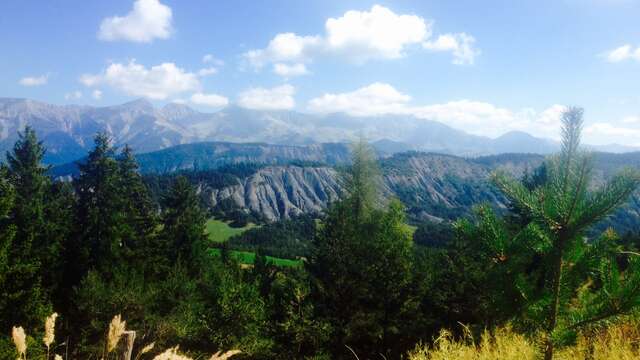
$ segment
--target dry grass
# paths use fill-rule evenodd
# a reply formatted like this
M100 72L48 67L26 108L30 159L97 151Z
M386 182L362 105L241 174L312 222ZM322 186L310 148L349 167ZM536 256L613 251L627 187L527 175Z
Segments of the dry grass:
M242 352L239 350L231 350L224 353L220 351L216 353L212 355L212 357L208 360L226 360L237 354L239 354Z
M513 360L524 360L535 359L536 353L536 349L535 345L522 335L516 334L508 328L496 330L493 334L486 332L484 333L479 343L474 342L469 332L463 340L456 341L450 332L443 329L432 347L420 346L410 354L410 360L451 360L455 359L464 360L492 360L496 359Z
M126 321L122 320L121 315L116 315L110 322L106 339L106 347L107 359L109 353L115 350L119 342L126 330ZM23 328L14 326L12 330L12 338L18 354L18 360L26 360L27 344L26 334ZM43 336L43 342L47 349L46 360L49 360L49 350L51 345L55 340L55 323L58 313L54 313L45 319L45 332ZM179 346L167 349L162 353L155 356L152 360L193 360L193 359L179 352ZM226 352L219 351L212 355L210 360L227 360L242 352L239 350L231 350ZM143 347L139 352L135 358L137 360L154 349L155 343L150 343ZM54 353L54 360L63 360L62 356ZM103 353L102 359L105 358Z
M187 356L180 353L178 345L176 347L168 349L164 352L156 356L153 360L194 360ZM231 351L223 352L219 351L213 355L209 360L226 360L237 354L242 352L238 350L229 350Z
M24 329L21 327L15 327L15 325L12 329L12 338L20 359L26 359L27 344L26 343L26 335Z
M109 353L113 351L117 345L120 339L124 333L126 329L126 321L121 321L121 315L116 315L112 320L109 326L109 329L107 337L107 352Z
M45 333L43 337L43 341L45 345L48 349L53 342L54 342L55 338L55 321L58 316L57 312L50 315L50 316L46 318L45 325Z
M630 322L612 326L606 329L583 335L579 338L577 345L563 350L558 358L570 360L583 359L589 358L595 360L615 359L620 360L640 359L640 322Z
M156 356L155 356L153 360L192 360L192 359L186 356L179 353L179 348L177 345L176 347L168 349L164 352Z
M495 359L514 360L534 360L540 358L540 348L536 342L522 335L515 333L509 327L498 329L492 333L486 331L479 341L475 341L468 333L462 340L455 340L448 331L443 331L435 342L433 346L419 346L409 354L409 360L491 360ZM601 360L617 359L622 360L640 359L640 324L636 322L614 325L608 328L580 335L575 346L563 348L556 352L554 359L561 360L578 360L582 359Z
M53 313L48 317L46 318L45 325L45 333L43 337L43 342L47 348L47 354L46 359L49 360L50 345L54 342L55 338L55 322L58 315L57 313Z

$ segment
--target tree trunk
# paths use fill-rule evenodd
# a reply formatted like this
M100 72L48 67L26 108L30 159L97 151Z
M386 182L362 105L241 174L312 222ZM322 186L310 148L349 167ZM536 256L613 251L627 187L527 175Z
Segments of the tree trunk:
M554 346L553 341L551 337L556 326L558 313L559 309L560 295L563 267L563 260L564 236L561 235L558 242L557 257L554 264L554 270L552 285L552 307L550 310L546 334L547 338L546 339L544 360L553 360Z
M121 341L122 345L119 350L118 359L125 360L131 360L136 334L135 331L128 330L123 333Z

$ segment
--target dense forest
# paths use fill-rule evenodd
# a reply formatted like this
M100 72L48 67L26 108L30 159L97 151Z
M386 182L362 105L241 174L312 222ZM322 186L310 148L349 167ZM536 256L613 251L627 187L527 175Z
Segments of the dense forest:
M572 108L564 114L562 152L546 159L536 171L518 179L496 171L491 185L509 200L510 207L501 213L483 203L486 199L469 199L475 206L472 214L449 223L408 223L405 207L420 207L417 203L405 204L381 190L381 167L366 141L353 144L351 164L340 171L344 195L318 216L304 215L255 227L220 244L212 243L205 233L206 220L213 217L229 220L237 226L264 220L225 204L206 210L193 178L225 185L229 173L246 174L255 170L255 164L236 165L222 172L180 172L167 176L142 176L130 147L114 148L107 133L96 134L94 147L78 167L78 174L71 181L54 181L43 162L46 150L30 127L23 130L0 171L0 359L53 359L55 353L66 359L115 358L113 352L125 327L136 332L134 358L149 359L179 345L179 351L195 358L207 358L213 353L238 350L233 359L455 359L433 355L459 340L473 348L473 339L493 339L485 330L501 334L518 344L530 338L532 353L550 360L568 348L582 344L585 354L600 351L584 343L584 337L624 323L637 323L635 311L640 303L640 242L636 233L619 235L609 228L595 233L592 227L625 202L640 184L640 175L634 170L625 170L599 186L592 186L592 160L579 148L583 112ZM254 264L248 266L229 254L232 249L255 252ZM266 256L302 259L301 266L278 266Z

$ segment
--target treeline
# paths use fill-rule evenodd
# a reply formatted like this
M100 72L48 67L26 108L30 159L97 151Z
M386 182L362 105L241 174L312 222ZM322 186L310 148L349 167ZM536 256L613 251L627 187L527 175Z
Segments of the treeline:
M45 150L28 127L9 155L0 177L0 289L1 358L17 357L8 335L15 324L30 330L30 358L44 358L37 351L45 317L55 310L60 314L53 351L74 358L98 357L103 347L106 324L118 313L138 334L135 355L143 345L155 341L157 351L178 345L195 356L221 350L242 349L238 358L267 359L343 359L402 358L419 343L430 343L442 328L467 334L509 324L515 332L540 339L540 353L550 360L557 348L574 343L579 332L633 313L640 303L640 260L632 236L623 241L610 229L595 237L587 237L592 226L624 202L640 183L640 175L626 170L595 191L590 184L591 160L578 149L583 113L574 108L563 115L563 152L547 160L538 172L519 181L497 173L492 181L512 203L507 216L499 216L490 206L477 206L473 218L455 221L452 229L436 225L421 225L414 234L406 221L404 204L382 196L380 171L372 151L365 142L354 144L352 165L345 171L343 184L349 193L328 208L321 219L300 219L232 240L232 244L258 250L303 252L306 260L303 268L277 268L259 253L253 267L241 267L225 248L213 257L204 230L206 218L196 192L185 177L178 176L162 186L158 203L154 202L127 146L117 154L104 133L96 136L95 147L80 168L80 175L70 183L51 182L41 161ZM310 244L297 243L299 238L311 236ZM152 359L153 351L142 355Z

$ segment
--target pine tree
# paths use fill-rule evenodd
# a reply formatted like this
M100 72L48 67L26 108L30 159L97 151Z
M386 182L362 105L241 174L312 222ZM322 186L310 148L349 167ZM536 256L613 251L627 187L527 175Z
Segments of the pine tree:
M315 249L307 267L314 281L313 294L318 305L317 313L333 325L332 346L333 357L351 357L345 345L352 347L361 355L370 356L400 352L400 330L403 316L409 307L408 289L411 280L412 248L411 234L404 221L404 209L399 202L393 201L386 207L381 206L383 202L379 186L380 182L379 173L372 151L365 142L361 141L354 146L352 166L346 174L347 196L329 209L314 243Z
M7 153L8 173L9 179L15 192L15 198L11 214L11 222L15 227L15 237L8 253L9 267L6 276L11 280L4 289L8 306L3 308L3 320L23 324L27 326L37 324L42 317L46 315L50 307L47 295L42 283L44 268L43 260L50 260L54 257L57 244L53 243L45 235L48 224L45 218L45 202L50 181L47 175L48 168L41 164L45 153L44 146L39 142L33 129L27 126L15 144L12 151Z
M631 258L626 273L622 276L616 258L621 256L616 245L616 235L610 230L597 239L586 239L586 230L625 202L640 183L640 177L637 172L630 170L623 171L597 190L591 190L592 167L590 157L579 149L583 121L581 109L571 108L563 114L562 147L560 154L547 161L546 178L543 185L529 189L524 184L501 174L497 174L494 179L496 184L530 222L525 228L514 237L503 236L503 231L486 232L497 252L504 252L504 260L517 254L505 252L514 242L520 243L533 250L541 259L544 268L542 289L529 281L529 286L522 282L519 289L527 300L526 317L546 333L544 359L552 359L555 347L571 341L580 328L629 312L640 303L640 261L637 257Z

